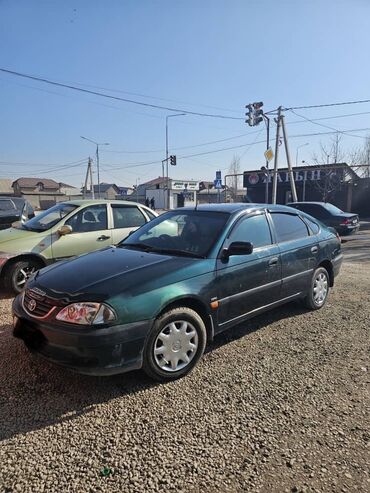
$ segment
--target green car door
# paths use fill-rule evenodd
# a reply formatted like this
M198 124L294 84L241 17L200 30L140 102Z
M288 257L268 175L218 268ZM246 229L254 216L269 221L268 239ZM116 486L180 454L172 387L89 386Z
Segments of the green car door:
M94 204L83 208L78 209L78 211L62 223L58 224L58 230L63 226L68 226L71 228L65 228L66 234L61 235L57 233L53 235L52 244L52 255L54 260L57 260L83 254L103 248L112 244L112 232L109 228L108 217L107 204Z

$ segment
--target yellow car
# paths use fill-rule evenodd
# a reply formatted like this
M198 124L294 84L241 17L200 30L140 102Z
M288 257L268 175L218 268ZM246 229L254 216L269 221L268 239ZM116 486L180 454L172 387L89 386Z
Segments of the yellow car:
M63 260L112 245L116 244L125 238L132 232L158 215L147 207L138 203L125 201L89 200L79 200L60 203L41 213L23 224L0 231L0 282L4 288L18 293L22 290L31 274L43 267L59 260Z

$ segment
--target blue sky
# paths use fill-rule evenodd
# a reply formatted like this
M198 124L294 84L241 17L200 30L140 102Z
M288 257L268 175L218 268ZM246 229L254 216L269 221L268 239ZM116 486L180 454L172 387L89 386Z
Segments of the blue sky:
M263 100L266 109L354 100L370 99L370 67L368 63L370 44L370 0L96 0L0 0L0 67L108 93L144 102L194 111L243 117L245 103ZM86 158L95 151L94 146L81 139L80 135L111 144L101 149L101 180L127 186L161 175L161 161L165 156L165 116L171 112L100 98L0 73L0 179L36 175L80 185L84 179ZM170 170L176 178L213 179L217 168L226 171L235 153L240 157L242 170L263 166L265 127L250 128L241 120L210 118L187 115L170 119L169 137L170 151L180 157L236 146L244 147L179 159L177 167ZM293 161L299 145L299 160L311 161L321 142L329 143L330 135L300 137L298 135L330 131L287 112L286 119ZM370 103L338 107L306 110L297 112L311 119L370 112ZM318 121L339 130L370 128L370 114ZM342 144L347 152L363 143L367 131L359 131L343 137ZM231 138L222 142L193 147L204 143ZM152 161L158 163L130 167ZM285 157L279 164L285 166Z

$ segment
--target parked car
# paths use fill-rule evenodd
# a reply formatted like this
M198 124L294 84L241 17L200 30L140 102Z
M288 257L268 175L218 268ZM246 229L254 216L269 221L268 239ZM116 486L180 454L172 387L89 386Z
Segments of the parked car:
M258 314L293 300L302 299L309 308L314 310L322 308L342 262L341 245L337 235L305 214L289 207L254 204L212 204L167 212L143 226L118 245L40 270L28 281L25 291L17 296L13 304L14 336L23 339L27 347L53 362L85 374L107 375L143 368L150 377L162 381L172 380L183 376L191 370L202 356L206 344L217 334Z
M306 213L319 220L326 225L330 227L334 227L340 235L352 234L358 231L360 227L359 216L356 214L344 212L342 210L330 203L322 202L296 202L287 204L288 206L293 207Z
M0 230L9 228L14 223L19 221L21 222L25 222L35 216L34 211L30 203L22 197L18 197L0 196Z
M140 226L157 216L152 210L140 204L126 201L85 200L60 203L37 215L32 219L18 226L0 232L0 279L4 287L19 293L23 289L29 276L39 269L53 262L100 249L108 245L113 245L119 242Z

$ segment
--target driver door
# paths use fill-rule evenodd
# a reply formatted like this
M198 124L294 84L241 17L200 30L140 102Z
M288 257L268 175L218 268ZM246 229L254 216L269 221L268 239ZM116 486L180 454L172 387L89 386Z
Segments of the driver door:
M107 204L96 204L80 209L72 216L66 220L64 224L72 227L72 233L61 236L57 233L53 239L52 246L52 254L54 259L57 260L79 255L100 249L112 245L112 238L111 231L108 227Z

